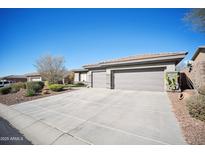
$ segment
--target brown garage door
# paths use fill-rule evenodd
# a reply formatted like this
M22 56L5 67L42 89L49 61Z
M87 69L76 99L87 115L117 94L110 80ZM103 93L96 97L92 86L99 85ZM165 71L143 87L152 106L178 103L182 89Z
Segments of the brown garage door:
M114 85L114 89L134 90L153 91L164 91L164 68L150 68L148 69L142 69L128 70L116 71L113 73Z
M92 87L95 88L106 88L106 72L104 71L100 71L102 72L93 72L92 75Z

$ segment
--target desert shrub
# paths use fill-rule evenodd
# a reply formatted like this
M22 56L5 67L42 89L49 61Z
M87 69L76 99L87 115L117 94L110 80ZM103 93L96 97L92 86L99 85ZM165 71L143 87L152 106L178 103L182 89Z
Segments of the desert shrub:
M26 88L26 84L22 82L17 82L19 83L13 83L11 86L11 91L13 92L17 92L21 89L25 89Z
M41 81L34 81L32 82L27 82L26 85L26 90L27 88L26 92L26 96L34 96L34 95L42 90L44 86L44 83Z
M38 92L43 89L44 85L44 83L40 81L36 81L32 82L27 82L26 87L28 92L28 90L33 90L35 93Z
M27 82L26 87L27 91L26 92L26 96L33 96L38 92L42 90L44 86L44 83L40 81L36 81L32 82Z
M73 87L85 87L87 85L82 82L77 82L79 83L71 84L66 84L65 86L70 88Z
M7 94L11 92L11 87L2 87L4 88L0 88L0 93L4 95L5 94Z
M205 121L205 97L204 95L196 94L198 95L191 96L187 101L187 105L189 113L191 116L202 121Z
M79 82L74 85L81 87L82 85L82 87L86 85L82 82Z
M49 89L53 91L62 91L64 87L64 85L58 84L51 84L50 86L49 84Z
M43 90L44 84L45 86L44 82L40 81L36 81L36 82L39 86L41 91L42 88Z
M178 81L179 75L177 72L166 72L165 74L165 78L167 89L167 90L174 91L179 89Z
M202 86L198 88L198 93L204 95L205 95L205 85L202 85Z
M26 96L31 97L29 96L33 96L37 93L32 89L27 89L26 94Z

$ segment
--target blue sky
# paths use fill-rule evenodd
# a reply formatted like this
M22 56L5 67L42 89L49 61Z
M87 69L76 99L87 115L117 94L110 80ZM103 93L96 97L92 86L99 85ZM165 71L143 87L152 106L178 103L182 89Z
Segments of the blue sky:
M197 47L205 44L205 35L193 31L181 20L188 9L0 9L0 52L1 56L0 65L0 76L15 74L22 74L36 71L34 66L36 59L43 55L48 54L64 56L66 61L65 65L68 69L79 68L85 64L95 63L104 60L139 54L164 52L187 51L189 52L187 59L191 58Z

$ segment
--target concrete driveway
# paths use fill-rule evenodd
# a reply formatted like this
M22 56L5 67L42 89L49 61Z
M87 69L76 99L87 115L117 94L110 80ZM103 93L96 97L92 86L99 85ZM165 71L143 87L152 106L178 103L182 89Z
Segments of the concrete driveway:
M84 88L70 92L15 105L9 107L7 112L4 111L3 115L29 140L34 144L186 144L183 137L176 119L172 111L170 103L166 93L162 92L130 91L103 89L90 89Z

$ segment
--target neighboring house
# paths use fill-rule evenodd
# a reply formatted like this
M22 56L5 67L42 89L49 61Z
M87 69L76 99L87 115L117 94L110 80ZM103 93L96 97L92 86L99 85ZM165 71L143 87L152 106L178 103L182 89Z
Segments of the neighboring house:
M87 83L87 74L88 70L86 69L76 69L71 71L75 72L74 73L74 83L80 82Z
M85 79L89 87L98 88L121 89L128 90L138 90L159 91L163 91L166 89L164 77L164 72L175 71L175 66L186 56L187 52L174 52L176 53L171 53L151 54L135 56L106 61L95 64L91 64L83 66L85 68L78 70L74 70L75 74L75 82L83 81L81 80Z
M194 54L191 60L192 60L191 66L192 64L191 70L190 68L186 68L186 69L182 71L190 78L194 85L194 89L195 87L196 89L202 86L203 85L205 85L205 46L201 46L203 47L198 47L198 48Z
M10 76L1 77L1 80L4 80L9 81L13 83L20 82L26 82L27 80L26 76L24 75L8 75Z
M42 78L40 74L38 73L29 73L24 75L28 78L27 79L28 82L33 81L42 81Z

